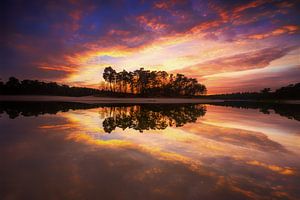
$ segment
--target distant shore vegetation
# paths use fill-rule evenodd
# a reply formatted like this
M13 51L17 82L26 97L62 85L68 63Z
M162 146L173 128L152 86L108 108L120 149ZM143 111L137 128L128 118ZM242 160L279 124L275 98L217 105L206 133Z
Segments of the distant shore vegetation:
M233 93L223 94L209 95L205 96L205 98L218 99L225 99L223 100L232 99L245 100L252 99L257 100L264 99L268 100L277 99L283 99L300 100L300 83L295 83L297 84L291 84L287 86L282 87L273 91L269 88L265 88L261 90L258 92L243 92Z
M97 89L88 88L80 87L71 87L67 85L62 85L58 84L55 82L50 82L48 83L36 80L24 80L20 81L16 78L14 77L10 77L8 81L6 83L0 82L0 94L11 95L37 95L70 96L82 96L97 95L101 94L101 91Z

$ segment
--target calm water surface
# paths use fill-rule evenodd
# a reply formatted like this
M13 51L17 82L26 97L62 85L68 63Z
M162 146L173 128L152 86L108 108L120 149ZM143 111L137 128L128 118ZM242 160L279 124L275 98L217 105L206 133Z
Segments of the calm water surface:
M0 122L0 153L1 157L0 174L0 199L209 199L300 199L300 111L298 105L268 105L237 103L206 105L98 105L90 105L77 103L31 102L24 103L2 102L0 108L1 115Z

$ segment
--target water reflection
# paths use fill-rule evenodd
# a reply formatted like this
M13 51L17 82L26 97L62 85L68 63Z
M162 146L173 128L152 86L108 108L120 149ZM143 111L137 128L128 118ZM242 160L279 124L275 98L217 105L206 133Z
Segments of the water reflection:
M300 122L277 114L273 111L263 115L258 109L246 109L209 105L118 105L77 105L70 103L65 104L65 110L58 109L62 104L33 104L19 105L10 103L5 106L1 103L0 138L0 152L1 160L0 171L1 183L0 196L4 199L157 199L299 199L300 173ZM105 125L108 119L112 121L113 134L108 134ZM19 113L17 117L11 120L11 113ZM45 113L56 113L56 115L49 115ZM36 108L30 110L31 106Z
M204 105L158 105L149 105L145 105L135 106L131 106L113 107L108 111L110 115L109 117L105 118L102 125L105 131L106 132L111 133L117 127L124 129L129 128L134 129L140 131L154 129L162 130L169 126L174 126L178 127L182 126L187 123L197 122L196 121L198 117L204 116L206 111Z
M31 101L25 102L16 102L2 101L4 102L0 102L0 113L4 112L8 114L11 119L13 119L21 115L26 117L27 116L37 116L45 114L55 114L61 111L66 112L70 110L83 109L88 109L98 107L98 105L94 104L90 104L71 102L29 102Z
M300 121L300 105L298 104L294 104L274 103L262 102L240 101L227 101L223 102L219 102L211 103L211 105L216 105L233 107L237 108L250 109L258 109L264 114L270 114L271 111L274 111L275 113L288 118Z

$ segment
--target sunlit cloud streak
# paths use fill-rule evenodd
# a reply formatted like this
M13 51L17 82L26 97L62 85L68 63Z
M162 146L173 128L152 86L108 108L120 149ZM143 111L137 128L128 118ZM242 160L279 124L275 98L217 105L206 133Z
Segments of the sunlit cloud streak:
M296 48L292 46L293 47L277 47L265 48L244 53L239 53L234 55L223 57L218 58L201 63L191 66L175 71L176 72L185 74L191 76L194 74L198 74L198 76L203 76L221 73L227 72L242 71L252 69L263 68L269 65L272 61L280 58L287 54L287 53L292 50Z

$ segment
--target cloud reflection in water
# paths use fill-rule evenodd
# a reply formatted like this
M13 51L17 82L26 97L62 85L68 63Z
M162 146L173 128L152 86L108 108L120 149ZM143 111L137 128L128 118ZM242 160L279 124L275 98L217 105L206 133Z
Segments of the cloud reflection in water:
M93 198L100 196L107 199L131 199L142 198L146 196L150 199L229 199L262 199L271 197L275 199L297 199L300 195L298 190L300 174L299 149L294 147L295 139L299 139L297 132L299 121L284 118L274 114L265 115L257 111L206 105L202 105L197 108L207 111L205 115L188 107L168 108L168 114L159 107L143 107L139 106L123 107L102 107L83 110L74 110L66 112L59 112L55 115L43 115L36 118L27 118L19 117L12 120L3 115L1 122L6 140L1 140L1 154L5 161L1 167L1 176L7 186L0 192L9 197L42 197L42 192L49 194L49 198L71 198L79 199L84 197ZM110 117L117 121L127 119L133 110L134 114L129 126L124 127L119 125L109 134L104 131L103 122ZM168 125L162 129L151 125L157 119L160 128L162 121ZM34 191L26 184L30 179L39 192ZM277 129L277 135L285 134L285 138L279 137L273 137L272 129ZM175 116L187 123L179 123L181 127L176 127L177 122ZM189 117L191 112L199 113L190 118L185 118L185 111ZM141 114L147 120L143 122L138 121ZM227 126L231 120L235 124L234 128ZM280 122L273 126L268 121ZM263 129L258 127L269 124ZM146 127L145 129L134 127ZM151 123L146 122L150 119Z

